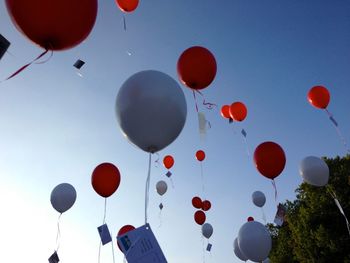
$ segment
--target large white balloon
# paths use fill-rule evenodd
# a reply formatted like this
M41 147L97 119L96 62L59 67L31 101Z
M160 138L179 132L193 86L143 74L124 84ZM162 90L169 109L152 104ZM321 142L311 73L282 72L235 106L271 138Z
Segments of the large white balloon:
M238 235L238 245L242 253L250 260L256 262L261 262L267 258L271 249L272 243L271 237L267 229L264 225L259 222L255 221L251 221L245 223L240 229Z
M207 238L208 239L212 236L213 232L213 228L211 224L207 223L206 223L202 225L202 232L203 236Z
M162 181L157 182L156 187L156 191L157 189L158 194L162 196L163 195L166 193L168 187L167 186L166 182L161 180Z
M183 129L187 114L187 106L184 94L178 83L172 78L166 74L155 70L149 70L136 73L124 82L118 93L116 101L116 114L121 130L128 140L143 150L149 152L153 153L163 149L175 140Z
M61 213L63 213L71 208L74 204L77 196L75 188L71 185L67 183L63 183L58 185L52 190L50 200L52 205L54 209Z
M241 251L238 245L238 241L236 237L233 244L234 248L234 252L237 257L243 261L247 261L248 259Z
M299 172L302 177L303 177L304 181L314 186L323 186L327 184L329 179L329 168L325 161L323 159L313 156L308 156L301 161L299 168Z
M266 198L263 192L259 191L255 191L252 195L252 200L255 205L259 207L263 207L266 201Z

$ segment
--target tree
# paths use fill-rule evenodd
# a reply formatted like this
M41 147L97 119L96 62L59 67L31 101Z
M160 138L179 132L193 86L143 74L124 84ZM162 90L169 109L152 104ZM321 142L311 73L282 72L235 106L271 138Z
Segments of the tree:
M350 263L350 239L345 220L343 216L336 205L331 193L335 193L346 215L350 215L350 155L343 158L337 157L333 159L324 158L330 169L330 178L327 186L323 187L316 187L303 182L296 190L296 200L291 202L287 200L284 204L287 209L286 221L282 227L275 226L271 224L268 225L273 241L273 247L269 257L272 262L295 263L293 262L310 263L314 263L339 262Z

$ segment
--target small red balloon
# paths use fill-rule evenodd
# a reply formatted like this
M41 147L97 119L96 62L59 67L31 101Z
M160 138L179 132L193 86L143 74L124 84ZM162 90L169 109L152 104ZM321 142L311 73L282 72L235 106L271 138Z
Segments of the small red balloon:
M117 234L117 236L120 236L127 233L127 232L131 231L135 229L135 227L131 225L125 225L121 228L120 229ZM120 246L119 243L117 243L118 247L120 250L121 252L122 250Z
M170 169L174 164L174 158L170 155L166 155L168 156L165 156L163 160L163 165L164 163L165 168Z
M201 198L200 198L196 196L197 197L193 197L192 200L192 204L195 208L200 209L202 208L202 202Z
M5 0L9 15L16 26L21 32L33 42L45 49L50 50L63 50L71 48L77 45L87 38L95 23L98 5L97 0L61 0L57 1L37 0Z
M246 118L247 114L247 109L245 105L241 102L235 102L231 104L229 108L230 116L233 120L238 121L242 121Z
M322 109L326 109L330 101L330 94L328 90L325 87L321 86L315 86L309 90L308 95L308 100L311 105L317 108Z
M250 216L250 217L247 218L247 220L248 222L253 221L254 221L254 218Z
M283 170L285 166L286 161L286 157L284 152L281 146L276 143L268 141L260 144L255 150L254 155L254 160L257 170L264 176L270 179L273 179L279 175Z
M207 49L203 47L199 46L193 46L193 47L186 49L181 55L178 60L177 65L177 70L180 81L185 85L190 88L194 90L198 90L203 89L210 85L214 79L217 71L217 66L215 58L211 52Z
M202 150L198 150L196 153L196 159L199 161L203 161L204 160L206 156L204 151Z
M221 116L224 118L230 119L231 118L230 113L230 106L228 105L223 105L221 109Z
M194 219L197 224L202 225L204 224L206 220L206 216L204 212L199 210L200 211L196 211L194 215Z
M211 206L211 202L208 200L204 200L202 203L202 210L204 211L206 211L210 210Z
M118 188L120 184L120 173L117 167L114 165L110 163L102 163L95 168L92 174L92 185L95 191L101 196L106 198L112 195Z
M126 12L130 12L134 11L137 7L139 3L139 0L115 0L117 4L121 11Z

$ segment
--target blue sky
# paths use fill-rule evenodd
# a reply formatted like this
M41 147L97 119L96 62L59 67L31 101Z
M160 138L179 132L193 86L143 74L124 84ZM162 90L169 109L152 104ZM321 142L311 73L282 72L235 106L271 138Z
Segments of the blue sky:
M272 183L257 172L246 148L252 153L257 145L266 140L276 141L284 148L287 159L285 170L276 180L279 200L294 199L294 190L302 180L297 171L299 162L308 155L332 157L345 154L345 150L325 112L315 109L308 104L306 94L313 85L327 86L331 94L329 109L334 115L346 140L350 143L350 73L350 3L344 0L334 1L285 1L198 1L190 0L168 1L141 1L136 12L126 15L127 31L123 30L123 15L112 1L100 1L98 17L94 28L90 35L81 45L68 51L58 52L45 64L33 65L14 78L0 84L0 146L0 200L4 213L0 220L5 229L0 238L5 252L0 255L0 262L45 261L55 248L57 212L52 208L49 201L51 190L59 183L68 182L74 185L78 193L77 202L62 218L62 239L59 254L63 262L97 262L99 238L96 228L102 223L103 199L94 192L90 183L92 170L101 162L113 162L121 171L121 184L117 192L108 199L107 222L114 236L121 226L128 224L139 226L143 224L144 187L147 171L148 155L125 140L119 129L114 112L115 100L119 88L128 77L141 70L152 69L163 71L177 80L176 63L182 51L193 45L203 45L213 52L218 64L217 76L213 83L203 91L207 100L220 105L242 100L248 107L248 116L245 122L230 124L220 117L219 110L204 111L212 126L204 140L199 139L196 112L191 91L183 86L188 106L187 121L181 134L175 142L159 153L161 158L168 153L174 156L175 164L172 170L174 186L163 197L164 208L160 219L158 206L160 198L153 189L157 181L164 178L165 168L153 164L150 203L150 223L169 262L193 263L203 260L203 246L199 227L193 220L194 209L191 205L192 196L202 195L199 164L193 156L198 149L206 150L207 158L203 164L205 183L205 195L212 203L212 208L207 214L207 220L213 225L214 233L210 241L214 245L211 254L205 254L205 262L240 262L234 255L232 245L239 229L249 215L261 222L261 211L251 203L251 194L256 190L264 191L268 199L264 208L268 221L272 221L276 211ZM18 32L10 20L4 2L0 2L0 33L11 41L10 54L6 54L0 61L0 76L2 80L43 51ZM72 65L79 57L87 63L82 69L83 78L78 77ZM110 245L102 249L102 262L112 262ZM243 127L248 133L247 146L239 132ZM116 262L122 262L123 256L116 248Z

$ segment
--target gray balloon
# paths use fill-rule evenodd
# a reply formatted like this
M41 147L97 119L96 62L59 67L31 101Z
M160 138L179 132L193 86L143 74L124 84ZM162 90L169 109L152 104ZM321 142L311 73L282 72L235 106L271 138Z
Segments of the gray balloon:
M252 195L252 200L255 205L259 207L263 207L266 201L266 198L263 192L259 191L255 191Z
M184 126L187 114L187 106L184 94L178 83L171 77L164 73L153 70L137 72L124 82L118 93L116 101L116 116L121 129L126 138L144 151L153 153L161 150L173 142L178 137Z
M63 213L71 208L74 204L77 196L75 188L71 185L67 183L63 183L58 185L52 190L50 200L52 205L55 210L61 213Z
M314 186L318 186L319 187L323 186L327 184L329 179L329 168L326 162L322 159L318 157L312 156L308 156L301 161L299 168L299 172L302 177L304 181Z
M238 245L238 241L237 238L235 238L234 243L234 252L237 257L243 261L247 261L248 259L241 251Z
M207 238L208 239L212 236L213 232L213 228L211 224L207 223L206 223L202 225L202 232L203 236Z

